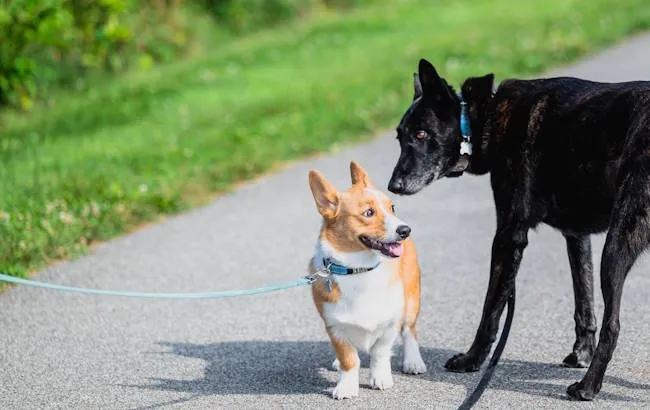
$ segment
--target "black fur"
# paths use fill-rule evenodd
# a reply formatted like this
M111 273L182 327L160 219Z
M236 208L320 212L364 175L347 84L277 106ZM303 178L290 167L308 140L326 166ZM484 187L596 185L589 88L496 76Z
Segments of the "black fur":
M533 80L506 80L493 92L493 75L466 79L461 88L464 100L468 103L474 150L467 165L460 166L459 98L427 60L421 60L415 82L415 99L397 128L401 153L388 187L390 191L399 194L414 194L434 180L463 170L475 174L490 173L497 217L497 229L493 241L489 283L480 324L473 343L467 353L454 356L444 366L451 371L476 371L486 358L495 339L501 314L508 296L515 285L515 279L524 250L528 242L528 231L543 222L559 230L566 239L575 297L575 327L576 339L572 352L563 360L566 366L589 368L583 380L568 387L569 397L589 401L600 391L603 377L616 345L619 332L619 312L624 281L631 267L650 242L650 82L600 83L565 77ZM605 309L598 346L595 342L596 322L593 304L593 274L590 234L608 230L600 271Z

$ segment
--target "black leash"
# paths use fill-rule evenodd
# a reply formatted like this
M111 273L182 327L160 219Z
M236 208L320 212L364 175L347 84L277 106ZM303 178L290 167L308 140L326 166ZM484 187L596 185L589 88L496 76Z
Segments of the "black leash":
M515 302L515 291L514 285L508 301L508 309L506 318L501 336L488 365L474 390L465 400L457 410L469 410L481 397L488 385L499 361L501 355L505 347L509 334L514 314Z

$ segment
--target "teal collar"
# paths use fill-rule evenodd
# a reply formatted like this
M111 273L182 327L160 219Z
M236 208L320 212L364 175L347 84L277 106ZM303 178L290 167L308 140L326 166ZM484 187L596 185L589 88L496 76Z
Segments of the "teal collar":
M461 155L472 155L471 128L470 121L467 106L467 102L463 98L462 93L459 93L458 96L460 100L461 111L460 118L460 128L462 136L462 140L460 150Z
M373 270L379 266L381 262L377 262L377 264L372 267L349 268L345 266L336 263L330 258L323 258L322 262L326 273L332 275L346 275L369 272ZM328 275L325 279L327 283L328 292L332 291L331 281L331 277Z
M330 258L323 258L323 265L328 273L339 275L346 275L360 273L364 273L373 270L379 266L380 262L376 262L378 263L372 267L349 268L345 266L336 263Z

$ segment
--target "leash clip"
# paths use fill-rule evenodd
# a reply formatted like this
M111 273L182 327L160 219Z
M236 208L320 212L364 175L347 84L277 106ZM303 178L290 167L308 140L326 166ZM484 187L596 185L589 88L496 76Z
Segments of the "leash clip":
M329 271L328 267L326 267L325 270L319 270L304 277L309 281L310 285L311 284L316 281L319 277L327 279L331 274Z
M332 290L331 279L332 274L330 270L331 264L330 263L322 269L310 274L305 277L309 282L309 284L313 284L318 278L323 278L327 281L327 285L328 293L331 293Z

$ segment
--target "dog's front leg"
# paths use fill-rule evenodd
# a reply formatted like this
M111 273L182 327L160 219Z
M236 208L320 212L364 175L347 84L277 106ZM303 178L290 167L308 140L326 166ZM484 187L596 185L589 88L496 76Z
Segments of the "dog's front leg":
M500 318L507 300L515 284L515 279L524 250L527 245L527 238L528 228L518 227L507 227L498 230L493 242L489 285L484 303L482 318L473 343L468 352L464 354L458 354L448 360L445 366L448 370L456 372L470 372L477 371L488 355L492 344L496 339Z
M343 399L358 396L359 392L359 374L360 362L356 348L347 342L338 338L328 327L328 333L337 358L336 362L338 367L339 377L337 384L332 392L332 396L336 399Z
M374 344L370 350L370 378L369 383L371 387L382 390L393 387L393 382L391 366L391 360L392 348L398 334L396 329L390 327Z
M593 291L593 269L590 236L574 236L565 234L566 242L572 277L575 303L575 311L574 315L576 339L571 353L563 360L563 364L568 367L587 367L591 361L596 344L595 334L597 326L594 312Z

